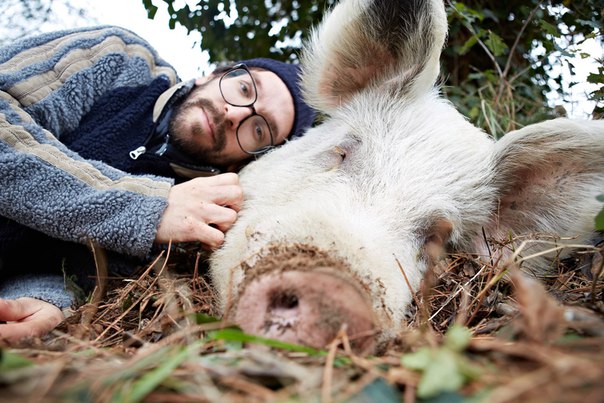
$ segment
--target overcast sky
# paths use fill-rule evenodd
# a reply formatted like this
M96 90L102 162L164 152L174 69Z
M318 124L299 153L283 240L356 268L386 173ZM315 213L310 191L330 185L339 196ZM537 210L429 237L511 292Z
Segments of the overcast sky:
M102 24L118 25L132 30L150 42L158 51L161 56L175 67L181 78L188 79L200 75L208 70L208 55L202 52L195 42L200 40L200 33L188 35L185 28L177 24L174 30L169 29L165 2L157 0L153 2L159 9L154 20L149 20L141 0L101 0L99 1L91 1L90 13Z

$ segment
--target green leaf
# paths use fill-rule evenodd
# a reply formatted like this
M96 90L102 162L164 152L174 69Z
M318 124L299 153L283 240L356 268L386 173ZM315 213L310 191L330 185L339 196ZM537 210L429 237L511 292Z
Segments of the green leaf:
M541 27L546 33L551 35L555 37L560 37L560 34L556 26L553 25L541 19L540 23Z
M459 55L463 55L467 53L477 42L478 40L476 35L473 35L462 45L458 52Z
M508 47L501 38L501 37L489 30L488 37L485 41L486 45L492 53L496 56L500 56L505 53Z
M604 209L602 209L598 214L595 219L595 229L599 231L604 231Z
M201 324L216 323L221 321L217 318L203 313L197 313L193 315L195 316L194 317L196 324L201 325Z
M471 332L466 328L459 325L452 325L447 332L444 343L436 349L427 347L420 348L416 352L404 355L400 361L405 367L422 372L422 376L417 389L418 397L425 398L434 397L446 392L455 392L469 380L476 378L479 374L478 370L462 353L471 340Z
M429 348L424 347L417 350L416 352L403 355L401 360L403 365L409 369L418 370L423 370L427 368L432 361L433 355L433 350Z
M469 344L471 340L472 336L470 331L465 327L458 325L452 325L447 331L446 335L445 346L449 348L454 351L459 352L463 351Z
M157 11L158 11L158 7L154 5L153 6L152 0L143 0L143 4L147 12L148 19L154 19L155 16Z
M226 328L218 331L210 332L208 336L210 340L216 340L235 341L245 343L253 343L265 345L271 347L287 350L306 353L310 355L318 355L323 353L319 350L317 350L310 347L288 343L277 340L247 334L236 328Z
M433 360L424 372L417 389L418 396L423 398L428 397L435 396L442 392L455 391L459 389L465 383L465 376L461 371L458 364L456 355L452 352L444 349L440 349L433 356Z
M602 209L597 215L595 219L595 229L599 231L604 231L604 206ZM604 194L601 194L596 197L597 201L604 202Z
M29 366L33 365L33 362L17 354L10 352L6 350L0 350L0 373L4 373L12 370Z

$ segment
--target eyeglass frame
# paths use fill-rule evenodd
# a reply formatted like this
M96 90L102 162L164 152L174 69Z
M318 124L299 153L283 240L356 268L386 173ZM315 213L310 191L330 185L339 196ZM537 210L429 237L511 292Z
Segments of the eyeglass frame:
M236 130L236 138L241 150L248 155L257 156L261 155L269 151L275 147L273 134L268 121L265 117L257 112L254 106L255 103L258 99L258 94L256 82L248 66L244 63L240 63L233 66L223 73L219 80L219 90L224 101L228 104L235 107L242 107L251 108L252 113L240 122ZM234 104L228 101L223 93L222 82L224 78L235 70L245 70L249 75L251 79L254 91L254 100L248 104L240 105ZM239 130L243 123L254 116L258 116L265 121L269 132L270 145L264 146L254 151L248 151L244 149L239 138Z

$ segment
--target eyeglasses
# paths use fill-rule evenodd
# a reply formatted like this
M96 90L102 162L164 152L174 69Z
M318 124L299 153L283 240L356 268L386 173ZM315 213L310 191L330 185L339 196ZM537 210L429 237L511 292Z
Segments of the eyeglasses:
M258 114L253 105L258 97L256 83L249 70L245 64L237 64L223 74L219 82L219 88L224 101L233 106L238 107L246 107L251 108L252 112L250 116L241 121L237 128L236 133L237 140L240 147L244 152L250 155L259 155L268 151L274 147L273 134L267 121L262 115Z

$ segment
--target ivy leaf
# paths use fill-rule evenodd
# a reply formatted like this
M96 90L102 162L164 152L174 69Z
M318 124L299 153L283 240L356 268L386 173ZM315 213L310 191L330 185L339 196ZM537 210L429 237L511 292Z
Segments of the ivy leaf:
M489 30L488 37L485 41L486 45L492 53L496 56L500 56L505 53L508 47L504 42L500 36Z

